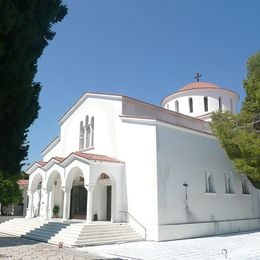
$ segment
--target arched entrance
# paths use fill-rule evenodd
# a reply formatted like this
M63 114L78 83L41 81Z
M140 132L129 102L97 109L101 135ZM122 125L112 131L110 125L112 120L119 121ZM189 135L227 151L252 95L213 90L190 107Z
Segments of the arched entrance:
M30 184L29 182L29 189L30 193L28 206L29 208L28 209L29 211L27 216L30 217L37 217L41 216L43 212L42 207L42 201L43 193L42 186L43 178L41 174L39 173L38 172L35 176L34 175Z
M71 199L70 214L70 218L73 219L86 219L87 203L87 191L84 186L84 178L83 176L79 176L75 178L72 185L71 194Z
M63 217L63 193L61 188L62 182L60 173L57 171L53 171L55 172L52 172L47 180L47 192L50 192L49 196L47 196L48 202L46 201L48 209L46 213L48 215L46 216L47 218L54 217ZM56 208L56 212L53 211L54 207Z
M42 198L42 181L40 181L37 186L36 191L34 193L34 217L39 217L41 214L42 208L41 210Z
M105 173L101 173L99 177L97 182L98 200L98 204L99 206L97 210L98 214L98 220L105 221L111 221L111 219L112 211L111 213L112 207L112 182L109 176Z

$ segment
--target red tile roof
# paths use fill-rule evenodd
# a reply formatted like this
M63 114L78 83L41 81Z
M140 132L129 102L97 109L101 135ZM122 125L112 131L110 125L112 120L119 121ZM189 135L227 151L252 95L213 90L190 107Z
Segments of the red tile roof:
M120 163L121 161L115 158L110 157L103 155L95 154L85 153L77 151L78 152L75 152L71 153L82 158L87 159L93 161L102 161L115 162Z
M190 90L195 89L217 89L221 88L217 85L212 83L204 82L193 82L191 83L190 83L182 87L178 92Z
M72 155L74 155L82 158L85 159L92 161L102 161L118 163L123 163L123 162L115 158L109 157L105 155L94 154L86 153L78 151L72 153L65 158L61 157L52 157L49 161L45 162L41 161L37 161L36 164L40 165L40 167L44 167L47 164L53 159L57 161L58 163L62 163L64 161Z
M18 179L17 184L20 186L28 186L29 180L23 179L19 180Z
M59 162L61 162L65 159L62 157L54 156L56 157L53 157L49 160L53 159Z
M41 167L45 165L47 162L39 161L35 162L41 166Z

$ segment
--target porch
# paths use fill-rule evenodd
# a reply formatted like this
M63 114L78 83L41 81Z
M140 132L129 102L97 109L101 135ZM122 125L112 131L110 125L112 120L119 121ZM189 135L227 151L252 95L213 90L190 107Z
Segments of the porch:
M127 223L113 223L104 221L88 223L81 220L70 220L65 223L60 219L54 219L49 221L38 219L14 218L0 224L0 232L30 239L67 247L76 246L80 246L97 245L117 243L131 242L144 240L144 238L139 234Z
M26 217L30 219L35 218L46 220L53 218L62 218L63 222L73 219L83 219L88 223L95 221L99 221L122 222L122 216L119 212L126 207L124 165L123 163L114 159L104 156L76 152L65 158L56 157L45 163L29 168L28 172L30 175L28 193L29 202Z

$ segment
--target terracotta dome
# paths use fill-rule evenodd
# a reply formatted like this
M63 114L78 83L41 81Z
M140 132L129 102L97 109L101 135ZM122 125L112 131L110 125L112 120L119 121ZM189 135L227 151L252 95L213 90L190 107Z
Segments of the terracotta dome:
M178 92L190 90L195 89L217 89L221 88L217 85L212 83L204 82L193 82L191 83L190 83L184 86L179 90L178 91Z

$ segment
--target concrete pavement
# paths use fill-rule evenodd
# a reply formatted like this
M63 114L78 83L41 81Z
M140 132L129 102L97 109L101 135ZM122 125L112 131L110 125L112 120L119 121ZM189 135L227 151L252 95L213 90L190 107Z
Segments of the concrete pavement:
M162 242L151 242L147 241L130 243L109 245L78 248L60 248L47 244L25 239L15 237L0 233L0 259L17 259L21 260L42 259L66 259L70 260L72 259L79 260L83 259L92 260L99 260L108 258L116 260L123 259L161 260L176 259L180 260L184 259L195 260L219 260L224 259L247 260L260 260L260 232L251 232L252 233L229 234L231 235L181 240Z
M185 259L194 260L219 260L224 259L247 260L260 260L260 232L253 232L249 233L243 233L220 236L200 238L181 240L162 242L152 242L146 241L114 245L110 245L91 247L86 247L78 250L87 250L88 252L101 255L105 257L119 257L125 259L159 260L166 260L170 259L181 260Z

